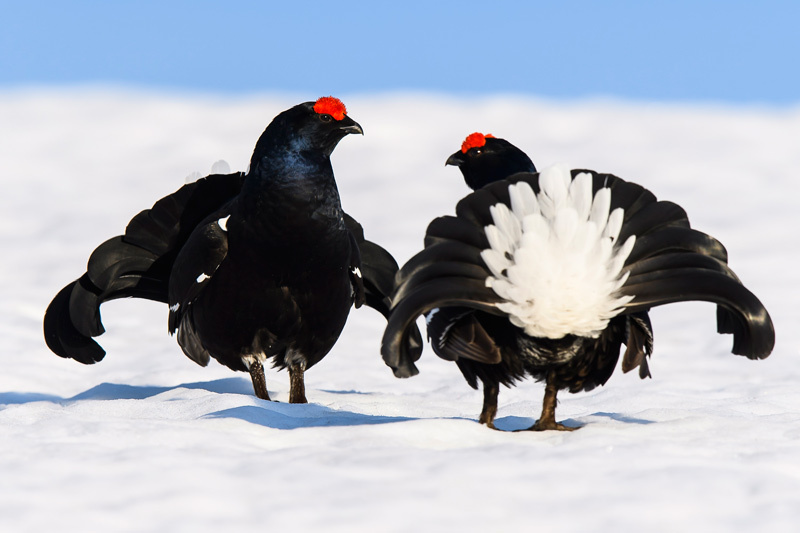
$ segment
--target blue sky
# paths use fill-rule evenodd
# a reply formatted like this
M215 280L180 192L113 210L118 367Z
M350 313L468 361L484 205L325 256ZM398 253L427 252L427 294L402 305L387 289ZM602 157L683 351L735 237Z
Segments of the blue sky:
M205 93L246 94L269 92L302 92L314 95L415 90L471 95L511 93L562 99L605 97L638 100L783 105L800 103L800 2L754 1L521 1L438 1L372 2L291 0L283 2L256 1L88 1L0 0L3 26L0 36L0 90L35 86L105 84Z

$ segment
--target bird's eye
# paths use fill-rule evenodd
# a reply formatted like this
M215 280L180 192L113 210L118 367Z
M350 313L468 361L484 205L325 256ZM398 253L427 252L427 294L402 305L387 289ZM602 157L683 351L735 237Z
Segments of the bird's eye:
M474 149L474 153L475 155L479 155L484 151L480 148L476 148Z
M333 119L331 115L329 114L320 114L319 116L321 121L325 122L327 123L332 121Z

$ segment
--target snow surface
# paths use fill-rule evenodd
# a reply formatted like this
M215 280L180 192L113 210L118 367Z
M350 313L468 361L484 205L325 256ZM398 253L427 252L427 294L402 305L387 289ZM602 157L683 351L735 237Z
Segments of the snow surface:
M314 95L279 95L234 99L87 89L0 92L0 238L4 259L0 264L0 528L4 531L309 531L795 531L800 520L800 343L799 288L800 109L702 107L597 101L567 103L512 97L464 99L422 94L340 95L367 135L346 137L332 156L345 209L364 225L367 235L405 261L420 248L426 224L435 216L448 213L467 190L457 170L443 163L469 132L480 131L507 138L528 152L540 168L556 162L618 174L686 207L694 226L715 236L728 247L732 268L773 314L778 340L772 357L756 363L730 354L731 337L716 335L712 304L678 304L652 312L656 338L651 381L618 371L605 387L576 395L561 393L557 418L585 426L574 433L496 432L477 424L482 394L468 387L453 364L438 359L427 348L420 363L421 375L405 381L394 378L377 353L384 320L372 309L354 311L333 353L307 374L308 405L287 405L288 375L270 370L266 379L277 404L255 399L248 377L214 363L203 369L187 359L166 331L167 307L147 301L117 301L104 306L106 360L90 367L50 354L40 334L43 311L59 289L82 273L91 250L120 231L134 214L181 186L193 172L205 173L220 159L244 171L258 135L275 114ZM507 430L530 426L540 411L543 386L530 381L501 392L497 426Z

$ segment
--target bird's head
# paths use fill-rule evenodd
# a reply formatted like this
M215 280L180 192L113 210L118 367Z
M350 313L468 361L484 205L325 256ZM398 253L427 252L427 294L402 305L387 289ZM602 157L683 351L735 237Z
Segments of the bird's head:
M251 170L264 157L273 157L277 154L289 154L302 152L319 154L326 158L330 156L340 140L350 133L364 134L360 125L348 116L345 106L339 99L329 96L320 98L314 102L301 103L277 115L260 137L256 145L251 163Z
M490 134L485 135L477 132L468 135L462 144L461 149L453 154L447 159L446 164L459 167L467 184L471 189L476 190L488 184L505 178L518 172L536 172L536 168L530 158L522 151L504 139L494 137Z

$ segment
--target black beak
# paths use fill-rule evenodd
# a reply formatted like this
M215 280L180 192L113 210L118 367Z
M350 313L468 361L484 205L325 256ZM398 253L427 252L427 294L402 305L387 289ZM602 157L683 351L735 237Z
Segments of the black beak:
M445 164L459 167L465 162L464 154L460 150L451 155L447 160Z
M362 127L356 122L348 116L344 116L344 118L340 121L338 125L340 130L347 134L364 134Z

